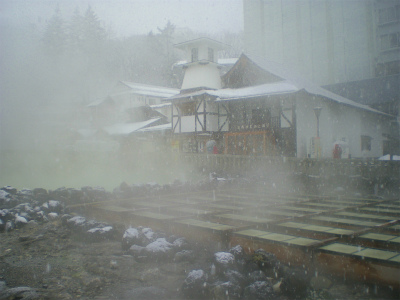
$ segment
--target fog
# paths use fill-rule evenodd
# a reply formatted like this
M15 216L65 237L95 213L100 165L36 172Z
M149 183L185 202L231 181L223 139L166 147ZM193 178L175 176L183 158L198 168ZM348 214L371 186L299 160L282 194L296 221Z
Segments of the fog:
M241 1L234 1L228 10L221 14L226 1L190 1L183 5L178 1L133 1L128 3L119 1L60 1L56 2L2 1L0 18L1 34L0 133L1 167L0 184L32 188L36 187L53 188L60 186L80 187L86 185L97 185L112 188L124 181L131 183L153 181L167 183L176 179L187 180L192 177L166 154L163 158L154 149L137 152L137 162L127 169L116 153L102 153L98 151L90 154L71 151L76 140L76 130L93 127L87 105L109 95L119 80L123 80L179 88L179 83L172 73L171 65L181 58L173 49L173 44L185 39L204 35L235 38L241 29L241 21L230 22L241 18ZM166 35L172 34L164 31L169 23L175 33L166 39ZM160 161L170 166L166 169L160 168Z

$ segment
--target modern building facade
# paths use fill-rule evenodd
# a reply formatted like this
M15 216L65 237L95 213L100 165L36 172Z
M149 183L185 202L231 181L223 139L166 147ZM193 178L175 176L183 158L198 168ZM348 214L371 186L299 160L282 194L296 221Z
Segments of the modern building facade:
M400 3L396 0L334 0L304 0L300 1L284 0L243 0L244 6L244 31L246 52L262 56L269 60L289 66L318 85L325 85L367 79L377 76L393 75L399 73L400 51Z

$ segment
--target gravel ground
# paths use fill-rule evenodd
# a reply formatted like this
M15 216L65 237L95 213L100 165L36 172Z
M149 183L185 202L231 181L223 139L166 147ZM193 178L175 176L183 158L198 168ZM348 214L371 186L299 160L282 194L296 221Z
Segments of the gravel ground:
M161 299L186 299L181 292L183 282L191 270L202 268L207 269L210 264L210 258L214 254L204 249L197 249L194 261L186 261L176 262L172 260L152 261L139 261L121 249L121 241L116 240L112 241L106 240L99 242L87 242L58 220L40 224L29 224L21 228L5 233L0 233L0 283L0 299L136 299L152 299L156 296ZM313 287L303 299L397 299L397 295L379 290L378 292L371 287L361 284L345 284L328 279L325 283L325 277L320 276L320 280L312 285ZM32 294L27 293L21 298L5 293L4 284L8 288L25 287L31 288ZM273 299L289 300L294 298L278 293ZM224 296L211 299L229 299Z

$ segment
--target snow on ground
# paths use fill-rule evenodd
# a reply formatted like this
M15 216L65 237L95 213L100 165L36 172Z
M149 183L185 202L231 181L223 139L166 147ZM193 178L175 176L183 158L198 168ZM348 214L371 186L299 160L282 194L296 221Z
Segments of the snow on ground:
M391 154L388 154L383 156L379 158L378 159L378 160L382 160L386 161L391 160L390 155ZM399 161L400 160L400 156L396 155L393 155L392 157L392 161L393 160Z

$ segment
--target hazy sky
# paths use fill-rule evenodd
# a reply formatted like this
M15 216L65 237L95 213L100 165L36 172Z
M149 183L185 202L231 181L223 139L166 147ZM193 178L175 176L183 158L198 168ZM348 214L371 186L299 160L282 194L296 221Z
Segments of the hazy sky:
M58 4L64 18L68 19L77 7L82 14L90 5L100 19L113 29L117 36L128 36L134 34L146 34L152 30L156 32L158 27L164 27L168 19L179 28L189 28L196 31L207 32L225 31L236 32L243 30L242 0L50 0L0 0L0 26L7 24L25 24L30 23L44 25L53 14Z

